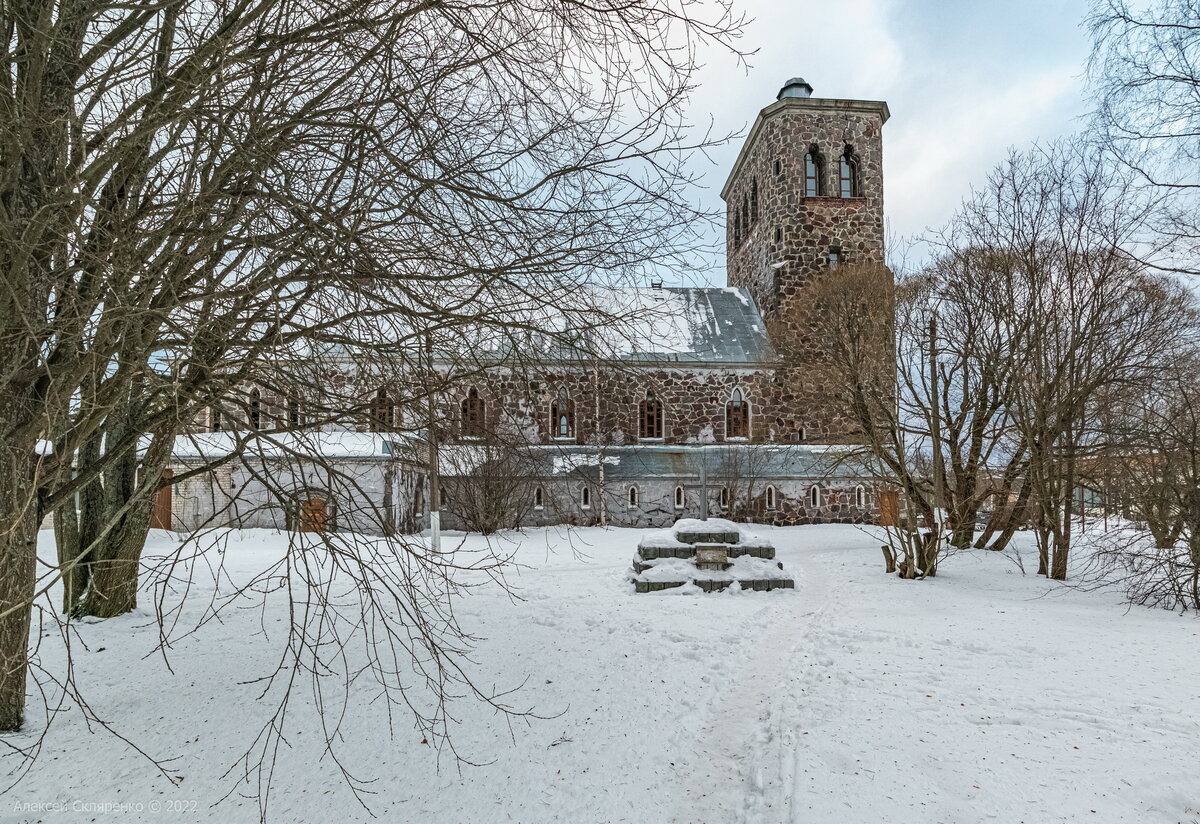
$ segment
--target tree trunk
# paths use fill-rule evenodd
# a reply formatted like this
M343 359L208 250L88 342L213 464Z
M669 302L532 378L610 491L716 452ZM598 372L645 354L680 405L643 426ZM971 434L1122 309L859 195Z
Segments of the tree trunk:
M3 449L5 481L0 489L0 733L19 730L24 720L28 663L28 645L36 571L36 543L38 523L34 478L34 449L10 448Z

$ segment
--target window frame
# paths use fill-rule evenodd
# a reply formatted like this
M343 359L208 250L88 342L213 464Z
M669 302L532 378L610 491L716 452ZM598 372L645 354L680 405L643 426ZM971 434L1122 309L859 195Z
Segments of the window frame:
M855 497L855 506L861 509L865 509L867 505L867 500L866 489L863 484L856 485L854 493Z
M537 486L534 490L534 498L533 509L536 511L541 511L545 509L544 501L545 495L543 486Z
M749 441L751 436L752 412L751 403L739 387L735 387L730 394L730 398L725 405L725 440L730 441ZM737 434L731 434L735 427L730 426L736 413L741 418L738 427L741 431Z
M819 484L814 484L809 488L808 500L811 509L818 510L823 508L823 492Z
M581 510L590 510L592 507L592 496L590 486L586 485L581 485L579 501Z
M652 391L648 391L645 398L639 403L638 412L638 441L663 441L665 437L665 413L664 404L654 395ZM650 409L654 410L652 420L650 416ZM647 429L648 422L653 425ZM649 432L656 432L656 434L646 434Z
M486 401L482 398L476 386L470 386L460 405L460 437L465 439L482 440L486 433L486 419L487 415Z
M824 189L822 177L823 164L819 151L814 143L804 155L804 197L819 197L823 195Z
M550 402L550 423L551 439L557 441L576 441L575 403L566 393L561 393ZM567 424L567 434L560 434L559 419L565 416Z
M686 491L682 485L677 485L673 493L673 502L675 510L684 510L686 507Z
M859 177L859 161L851 146L847 145L845 150L839 159L839 198L850 199L861 197Z
M778 509L778 490L772 483L766 487L764 494L765 502L765 508L770 511L774 511Z
M626 508L631 510L639 508L640 504L640 494L637 485L632 485L628 487L626 498Z

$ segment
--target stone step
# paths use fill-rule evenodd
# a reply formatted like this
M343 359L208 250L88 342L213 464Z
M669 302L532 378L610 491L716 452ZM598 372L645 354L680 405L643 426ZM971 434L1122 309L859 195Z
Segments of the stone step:
M738 581L743 589L758 591L768 591L778 589L795 589L795 580L787 579L750 579ZM635 589L636 593L646 593L684 586L687 581L671 581L657 582L635 581ZM705 592L719 591L727 588L734 582L730 580L697 580L693 582Z
M638 554L644 560L653 560L664 558L694 559L695 555L694 546L686 547L638 547ZM775 558L775 549L771 547L765 547L730 545L727 550L727 554L730 559L746 555L770 560Z

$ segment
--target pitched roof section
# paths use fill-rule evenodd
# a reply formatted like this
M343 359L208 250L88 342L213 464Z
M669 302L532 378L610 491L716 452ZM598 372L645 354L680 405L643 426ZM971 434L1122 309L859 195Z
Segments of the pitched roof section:
M624 359L643 362L709 363L725 365L756 365L773 366L777 355L768 337L761 313L747 290L736 288L702 288L675 287L639 289L640 303L646 304L654 316L644 340L634 340Z

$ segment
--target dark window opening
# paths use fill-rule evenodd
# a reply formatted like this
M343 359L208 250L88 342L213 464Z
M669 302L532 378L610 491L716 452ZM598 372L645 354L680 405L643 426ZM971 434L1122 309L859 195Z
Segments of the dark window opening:
M467 397L461 402L461 432L464 437L481 438L485 436L485 428L486 406L484 400L480 397L476 388L472 387L468 392Z
M643 439L663 439L663 406L651 393L647 393L646 399L641 402L639 409L639 437Z
M563 393L551 403L551 425L552 437L556 439L571 439L575 437L574 402L568 398Z
M752 179L750 201L750 219L751 223L756 223L759 218L759 198L758 183L756 178Z
M858 162L851 147L847 146L845 151L840 160L840 197L845 198L854 198L860 196L858 181Z
M778 243L782 242L783 238L783 232L781 227L776 227L774 231L775 242Z
M821 175L821 162L819 154L814 145L805 156L804 160L805 166L805 197L815 197L822 194Z
M262 424L261 401L261 392L257 389L253 389L250 394L248 413L248 420L250 428L254 430L260 429Z
M386 388L381 388L377 391L372 405L370 425L371 431L378 432L387 431L395 426L395 405L391 402Z
M730 400L726 405L726 438L747 438L749 434L749 419L750 411L749 406L739 389L734 389Z

